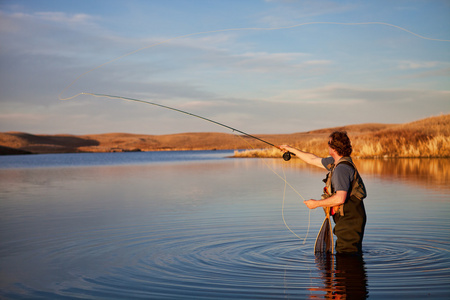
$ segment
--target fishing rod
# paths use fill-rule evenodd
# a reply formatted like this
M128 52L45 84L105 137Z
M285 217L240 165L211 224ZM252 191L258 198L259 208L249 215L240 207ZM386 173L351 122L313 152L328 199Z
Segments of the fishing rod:
M195 114L175 108L160 104L148 101L137 99L119 96L104 94L91 93L83 92L79 94L85 95L89 95L97 97L101 97L117 99L128 101L138 102L148 104L178 112L191 116L207 121L226 128L232 130L233 132L237 132L242 134L248 137L258 140L262 142L278 149L284 152L284 150L277 146L271 143L260 138L242 131L227 125ZM292 155L296 155L295 154L287 151L283 153L283 158L286 162L290 160Z

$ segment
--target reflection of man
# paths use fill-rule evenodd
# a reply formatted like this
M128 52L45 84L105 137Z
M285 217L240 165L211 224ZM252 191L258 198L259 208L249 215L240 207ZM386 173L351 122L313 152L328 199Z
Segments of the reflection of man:
M368 289L367 278L364 260L362 255L339 255L333 256L328 255L324 256L316 256L316 262L319 269L322 273L322 278L325 286L311 289L317 291L322 291L326 293L325 299L367 299L369 293ZM336 263L333 262L334 258L336 259Z
M311 199L303 202L312 210L319 207L332 207L332 213L335 224L334 232L337 237L336 244L336 253L361 253L362 243L366 221L366 213L362 199L366 198L366 191L362 180L350 156L352 152L352 146L346 132L342 131L336 131L330 135L328 144L330 157L322 158L310 153L285 145L280 146L281 149L294 153L298 157L309 164L314 165L329 171L326 181L326 185L327 198L320 200Z

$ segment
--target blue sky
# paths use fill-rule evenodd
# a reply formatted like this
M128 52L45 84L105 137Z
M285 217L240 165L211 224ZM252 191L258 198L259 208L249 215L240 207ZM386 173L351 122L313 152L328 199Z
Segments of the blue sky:
M228 132L228 130L195 118L148 105L82 95L62 102L58 97L68 98L83 92L108 94L145 100L189 111L253 134L264 133L291 133L351 124L372 123L403 123L450 112L450 1L351 1L239 0L117 1L19 1L0 0L0 131L18 131L54 134L83 134L117 132L164 134L184 132ZM138 49L144 49L98 68L94 68ZM153 47L148 46L167 41ZM367 23L354 25L348 23ZM398 26L408 31L387 24Z

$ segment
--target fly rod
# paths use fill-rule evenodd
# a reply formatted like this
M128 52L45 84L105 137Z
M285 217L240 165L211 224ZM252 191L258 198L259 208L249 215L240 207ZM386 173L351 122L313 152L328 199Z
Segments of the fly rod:
M227 125L195 114L175 108L160 104L148 101L137 99L119 96L103 94L92 93L82 92L81 95L89 95L97 97L101 97L117 99L128 101L138 102L164 108L181 113L201 119L215 124L224 127L233 131L233 132L237 132L242 134L248 137L258 140L262 142L278 149L284 151L284 150L277 146L271 143L260 138L242 131ZM283 159L288 162L291 158L291 155L296 155L290 152L284 152Z

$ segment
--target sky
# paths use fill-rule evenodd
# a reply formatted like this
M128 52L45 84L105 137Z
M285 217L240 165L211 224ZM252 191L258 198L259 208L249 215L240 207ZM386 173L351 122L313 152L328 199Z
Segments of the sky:
M211 119L251 134L293 133L353 124L372 123L405 123L450 112L450 2L446 0L348 1L242 0L122 0L42 0L36 1L0 0L0 132L18 131L39 134L94 134L116 132L157 135L187 132L230 132L230 130L194 117L147 104L95 97L81 93L105 94L149 101L179 109Z

